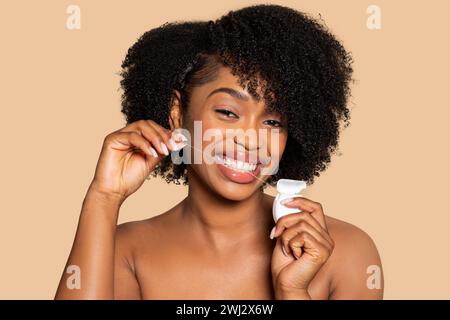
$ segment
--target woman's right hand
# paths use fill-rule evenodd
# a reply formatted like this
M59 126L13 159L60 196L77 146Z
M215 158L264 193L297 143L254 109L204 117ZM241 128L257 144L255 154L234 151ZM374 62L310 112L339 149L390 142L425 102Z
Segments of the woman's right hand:
M90 191L95 191L109 196L113 196L117 198L122 202L139 188L155 167L164 157L169 155L171 151L180 150L185 144L186 139L183 135L177 134L172 135L172 131L165 128L150 120L139 120L128 125L123 128L109 134L105 137L102 148L96 168L94 178L90 186Z

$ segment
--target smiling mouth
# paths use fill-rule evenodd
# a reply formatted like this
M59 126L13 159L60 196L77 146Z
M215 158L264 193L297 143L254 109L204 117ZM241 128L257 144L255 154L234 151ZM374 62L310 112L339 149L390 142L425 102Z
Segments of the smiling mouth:
M241 173L251 173L255 171L261 164L261 162L253 163L234 159L234 158L227 157L226 155L216 155L217 163L221 164L228 168L232 169L234 171Z

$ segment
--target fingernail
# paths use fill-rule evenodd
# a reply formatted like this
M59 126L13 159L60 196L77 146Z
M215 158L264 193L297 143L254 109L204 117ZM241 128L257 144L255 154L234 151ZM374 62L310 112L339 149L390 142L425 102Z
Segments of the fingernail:
M163 153L166 155L170 154L169 153L169 152L166 145L162 142L161 143L161 148L163 149Z
M157 152L156 151L153 147L150 147L149 149L153 156L153 157L157 158L158 156Z
M289 255L286 251L284 247L284 245L282 245L281 248L284 255L288 257Z
M293 198L288 198L283 200L279 203L283 205L290 202L294 200Z
M270 234L270 239L273 239L275 234L276 228L276 226L274 226L271 231Z

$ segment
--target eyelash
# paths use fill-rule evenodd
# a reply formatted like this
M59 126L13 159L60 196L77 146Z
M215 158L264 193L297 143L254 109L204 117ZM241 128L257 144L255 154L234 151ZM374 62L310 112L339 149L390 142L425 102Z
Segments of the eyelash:
M228 116L230 114L235 115L233 116L237 118L238 116L234 113L228 110L224 109L216 109L216 112L227 115Z
M234 113L228 110L224 109L216 109L215 111L222 114L226 115L228 117L229 113L230 114L234 115L235 118L238 118L238 116ZM272 125L270 126L278 127L282 127L282 125L279 121L273 120L266 120L268 121L272 121L276 123L276 125Z

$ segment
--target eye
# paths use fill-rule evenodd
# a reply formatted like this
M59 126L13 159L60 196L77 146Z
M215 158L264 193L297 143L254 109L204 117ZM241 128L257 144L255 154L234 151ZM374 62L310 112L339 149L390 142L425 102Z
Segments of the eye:
M273 120L267 120L263 122L266 123L271 126L276 127L282 127L282 125L279 121Z
M215 111L224 115L227 117L236 118L238 118L238 116L234 113L228 110L224 109L216 109Z

